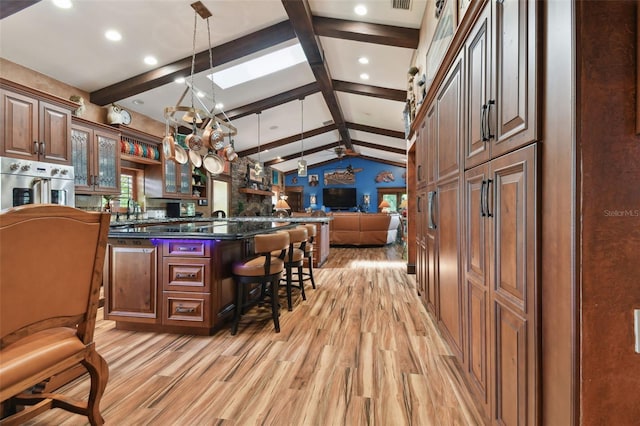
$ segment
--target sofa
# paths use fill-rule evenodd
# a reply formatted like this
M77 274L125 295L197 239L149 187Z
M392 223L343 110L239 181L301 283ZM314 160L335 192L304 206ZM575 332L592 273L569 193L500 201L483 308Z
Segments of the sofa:
M330 224L329 233L330 245L336 245L379 246L389 244L396 241L400 218L400 214L376 213L335 212L329 214L334 217Z

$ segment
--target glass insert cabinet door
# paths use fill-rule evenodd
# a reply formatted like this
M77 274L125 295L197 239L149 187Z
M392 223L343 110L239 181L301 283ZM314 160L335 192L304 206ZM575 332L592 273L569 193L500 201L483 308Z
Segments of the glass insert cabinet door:
M83 190L88 191L92 191L91 178L89 170L90 158L90 145L91 131L83 128L74 128L71 133L72 145L72 164L74 168L74 180L76 191Z
M176 193L177 191L176 163L173 161L164 161L164 189L165 193Z
M119 178L119 139L113 134L78 125L74 125L71 132L72 152L72 163L74 167L74 180L76 193L93 193L118 194L120 185Z
M119 165L117 160L119 155L119 141L107 135L102 134L96 131L95 133L96 145L96 156L95 160L96 166L94 189L97 192L102 192L115 193L119 192Z

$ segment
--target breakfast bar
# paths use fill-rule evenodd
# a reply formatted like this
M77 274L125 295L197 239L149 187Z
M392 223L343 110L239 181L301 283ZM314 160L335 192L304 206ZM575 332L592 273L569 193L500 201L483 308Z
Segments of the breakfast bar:
M232 273L232 265L253 253L251 243L255 235L294 227L301 223L316 223L320 226L327 225L331 217L310 218L243 217L218 219L204 218L118 222L112 223L109 237L103 279L105 298L104 318L116 321L116 328L130 330L210 335L232 316L235 305L235 286Z

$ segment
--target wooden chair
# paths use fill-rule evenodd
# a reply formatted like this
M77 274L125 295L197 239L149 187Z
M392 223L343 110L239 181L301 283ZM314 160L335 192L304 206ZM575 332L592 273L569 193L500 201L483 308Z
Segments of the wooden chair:
M303 227L297 227L285 230L289 235L289 248L280 256L284 261L284 266L286 273L286 289L288 306L288 310L292 312L292 290L294 287L299 289L303 300L306 300L303 277L303 273L302 269L304 260L304 251L298 248L308 240L307 228ZM293 275L295 271L298 283L297 285L293 285Z
M217 218L226 218L226 214L225 211L221 210L216 210L212 212L212 217Z
M51 408L59 408L87 416L91 425L102 425L104 421L99 410L99 404L108 380L108 365L96 351L93 339L110 218L108 214L86 212L70 207L55 205L29 205L8 210L0 215L0 398L3 408L2 424L20 424ZM56 393L38 393L38 386L49 378L81 364L89 371L91 384L87 402L72 400Z
M314 241L317 231L316 225L312 224L303 224L301 226L306 228L308 235L307 241L302 243L300 247L304 254L304 262L306 265L307 272L303 272L303 281L311 281L312 287L313 289L317 289L316 288L315 280L313 274L313 267Z
M272 316L276 333L280 332L278 291L281 275L284 269L284 261L277 256L289 247L289 234L285 232L276 232L268 234L259 234L254 237L254 252L257 256L244 262L235 264L232 269L236 283L236 303L234 317L231 330L232 335L236 334L241 317L245 309L260 302L266 297L270 297L271 301ZM260 293L258 297L250 297L249 291L254 284L260 284ZM272 256L272 252L278 253Z

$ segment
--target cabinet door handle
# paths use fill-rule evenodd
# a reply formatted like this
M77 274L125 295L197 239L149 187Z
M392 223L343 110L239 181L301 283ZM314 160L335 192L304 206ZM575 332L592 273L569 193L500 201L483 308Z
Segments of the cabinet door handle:
M491 133L491 127L490 125L491 121L490 116L491 118L490 110L491 112L491 106L496 104L495 100L489 100L487 105L486 124L487 130L486 134L487 140L492 140L495 136L495 135Z
M419 195L417 198L417 212L420 213L421 213L421 198Z
M428 195L428 225L429 229L437 229L437 225L434 218L434 207L436 191L431 191Z
M486 213L487 217L493 217L493 213L491 213L489 200L490 186L493 181L494 180L488 179L487 182L485 198L486 209Z
M420 163L417 168L417 177L418 181L421 181L423 179L422 176L422 166Z
M178 313L193 313L197 310L196 309L195 307L184 307L181 305L180 305L175 308L175 312Z
M38 154L39 144L37 141L34 141L33 144L33 154Z
M190 278L196 278L196 274L194 273L176 273L175 277L179 279Z
M40 145L40 155L44 156L46 151L46 144L45 142L41 142Z
M485 208L485 203L486 198L485 190L486 186L486 181L482 180L480 196L481 218L482 217L486 217Z
M485 129L486 125L487 115L487 111L488 107L487 104L483 104L481 108L481 119L480 123L481 133L481 138L483 142L487 142L489 140L487 137Z

